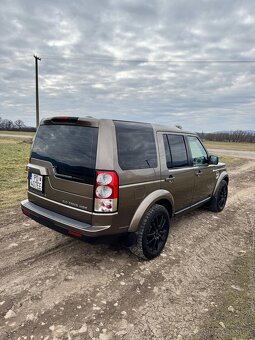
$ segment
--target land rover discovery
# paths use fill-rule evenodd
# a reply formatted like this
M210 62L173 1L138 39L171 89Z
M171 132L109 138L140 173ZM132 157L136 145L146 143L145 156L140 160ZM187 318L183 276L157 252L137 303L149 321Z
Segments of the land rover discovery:
M168 237L170 221L173 217L206 204L214 212L223 211L227 198L229 177L224 163L218 163L218 157L209 154L196 134L176 128L145 123L115 120L69 117L54 117L42 120L35 136L27 169L28 173L28 198L20 203L23 213L39 223L62 233L82 239L117 234L124 234L131 239L130 250L136 255L145 259L151 259L159 255L164 247Z

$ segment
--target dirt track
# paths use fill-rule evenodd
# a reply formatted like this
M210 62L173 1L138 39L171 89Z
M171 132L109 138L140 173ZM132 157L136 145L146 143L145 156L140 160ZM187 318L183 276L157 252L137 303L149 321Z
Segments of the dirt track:
M166 250L158 259L150 262L139 261L125 249L107 245L90 245L61 235L37 224L22 216L18 209L1 214L0 283L0 339L122 339L187 339L198 331L197 327L212 307L212 297L220 287L223 274L228 271L233 261L239 254L240 250L245 251L250 247L252 227L249 222L255 215L255 161L248 161L243 166L230 171L230 192L227 207L221 214L214 214L202 209L195 211L177 219L173 222Z
M21 135L15 134L1 134L0 132L0 137L7 138L5 137L14 138L18 138L27 139L31 139L34 137L30 135L26 135L20 134Z
M253 151L246 151L236 150L218 149L208 149L208 151L212 154L228 156L242 158L251 159L255 160L255 152Z

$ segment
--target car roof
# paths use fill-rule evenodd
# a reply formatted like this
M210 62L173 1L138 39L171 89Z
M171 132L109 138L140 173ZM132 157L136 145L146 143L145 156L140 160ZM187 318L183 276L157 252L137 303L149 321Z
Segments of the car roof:
M142 122L127 120L107 119L100 119L89 116L85 116L81 117L74 117L77 118L81 122L86 122L91 124L92 125L99 126L100 122L107 121L117 122L121 122L129 124L129 123L134 124L136 124L140 126L142 125L146 126L150 125L155 131L168 132L185 134L189 134L196 135L196 133L190 131L184 130L175 126L171 126L160 124L150 123L146 122ZM51 121L53 119L61 118L63 117L59 117L55 116L57 117L50 117L42 119L41 123L43 123L47 121ZM69 116L69 118L73 118L71 117Z
M171 126L159 124L151 124L153 128L157 131L168 132L180 133L185 134L197 134L195 133L190 131L184 130L175 126Z
M136 124L136 123L141 126L141 125L145 125L146 126L151 125L155 131L171 132L175 133L190 134L197 134L195 133L190 131L184 130L175 126L170 126L161 124L142 122L133 121L119 120L112 120L114 121L126 123L128 124L129 123Z

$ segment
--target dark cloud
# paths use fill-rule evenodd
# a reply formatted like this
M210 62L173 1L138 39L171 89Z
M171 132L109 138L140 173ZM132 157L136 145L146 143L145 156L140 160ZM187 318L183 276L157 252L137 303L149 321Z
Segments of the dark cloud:
M255 64L185 63L177 62L173 63L159 62L163 60L255 60L254 38L255 34L255 2L251 0L243 1L227 0L223 2L218 0L211 1L183 0L172 2L166 0L150 1L140 1L92 0L71 2L46 0L40 3L31 0L15 1L2 0L0 6L0 116L14 120L20 118L27 124L35 124L34 52L43 58L39 63L40 77L40 107L42 116L63 114L74 115L92 115L96 117L125 119L166 123L183 125L187 129L207 131L229 129L255 129L255 99L254 94L255 72ZM141 60L153 60L157 62L147 63ZM124 60L137 60L130 63Z

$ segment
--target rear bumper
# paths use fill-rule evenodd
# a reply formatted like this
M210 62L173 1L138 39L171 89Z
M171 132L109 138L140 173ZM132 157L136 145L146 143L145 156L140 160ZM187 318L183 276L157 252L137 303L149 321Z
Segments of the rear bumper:
M94 237L101 236L107 234L107 230L112 227L111 225L99 226L93 226L89 224L70 218L54 212L41 207L33 203L26 199L21 202L21 208L23 213L32 219L39 223L43 225L59 232L63 234L68 234L74 236L83 237L81 236L90 237Z

